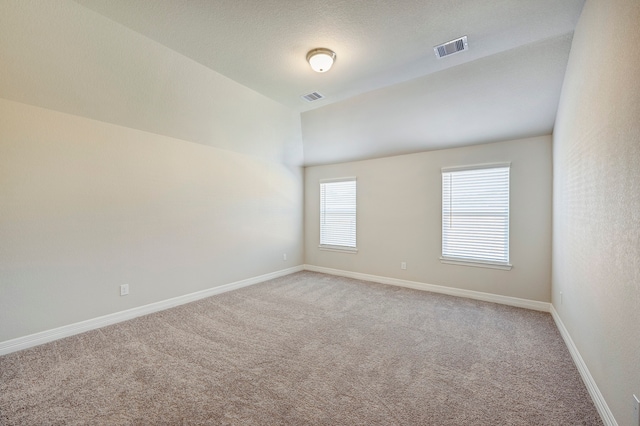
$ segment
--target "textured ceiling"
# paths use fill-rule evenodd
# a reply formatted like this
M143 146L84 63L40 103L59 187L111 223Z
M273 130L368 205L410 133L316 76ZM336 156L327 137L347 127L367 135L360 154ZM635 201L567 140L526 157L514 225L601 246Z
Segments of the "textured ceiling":
M583 5L583 0L405 0L383 1L361 0L330 0L316 1L282 0L241 1L235 0L75 0L80 3L266 96L292 108L302 111L345 99L355 95L429 74L453 66L534 42L572 32ZM312 73L305 59L307 51L317 47L328 47L338 54L333 70L323 74ZM440 60L434 56L433 46L463 35L469 36L470 51ZM300 99L301 95L317 90L326 96L326 100L310 104Z
M284 0L243 1L233 0L0 0L0 97L203 144L223 144L223 148L246 152L245 147L224 145L238 142L221 136L210 117L224 117L225 105L237 110L269 102L274 113L300 115L305 165L322 164L547 134L552 131L572 36L585 0L401 0L397 1L345 0L304 1ZM337 52L337 62L328 73L312 73L305 59L308 50L325 46ZM469 37L469 51L437 60L432 46L464 35ZM310 104L299 97L315 90L327 98ZM259 125L268 130L269 116Z
M372 158L552 134L553 127L572 39L570 35L548 39L460 65L456 67L370 92L302 114L305 165L314 165Z

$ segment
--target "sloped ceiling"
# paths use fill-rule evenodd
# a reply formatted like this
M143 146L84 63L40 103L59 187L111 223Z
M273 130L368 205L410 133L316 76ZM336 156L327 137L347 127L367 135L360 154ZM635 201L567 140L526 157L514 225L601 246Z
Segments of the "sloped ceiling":
M329 0L318 2L291 0L238 1L228 0L57 0L48 2L28 0L0 3L0 55L0 96L7 98L137 128L192 139L187 132L206 116L198 111L197 102L171 117L171 110L155 115L154 96L149 90L143 97L135 94L152 80L184 77L180 68L189 60L189 67L211 70L302 114L305 164L317 164L542 134L551 132L571 38L585 0L449 0L403 0L399 1ZM325 46L337 52L336 65L324 75L312 72L304 59L308 50ZM463 35L468 37L470 50L440 60L435 57L432 46ZM308 104L299 96L317 90L327 98ZM133 109L129 117L116 111L123 108ZM135 113L141 109L148 111L144 117ZM168 119L173 126L164 132ZM158 66L170 69L162 74ZM161 81L171 88L171 81ZM131 94L123 93L129 85Z
M553 127L572 39L569 34L534 43L456 66L452 68L367 93L302 114L302 125L305 161L308 166L470 145L552 134Z

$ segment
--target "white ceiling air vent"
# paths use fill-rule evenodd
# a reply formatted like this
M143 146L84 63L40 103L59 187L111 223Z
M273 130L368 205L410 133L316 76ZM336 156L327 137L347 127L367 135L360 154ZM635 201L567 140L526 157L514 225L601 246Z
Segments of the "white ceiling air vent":
M435 54L438 58L442 58L462 51L468 50L467 35L462 37L434 47Z
M300 96L306 101L309 102L313 102L324 98L326 97L317 92L313 92L305 95Z

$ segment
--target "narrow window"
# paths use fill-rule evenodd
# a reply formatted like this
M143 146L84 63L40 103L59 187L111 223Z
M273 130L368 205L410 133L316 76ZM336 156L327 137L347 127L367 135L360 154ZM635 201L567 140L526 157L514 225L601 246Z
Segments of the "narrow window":
M465 264L503 269L511 269L509 262L509 182L510 168L509 164L460 168L442 168L442 256L440 260L444 263Z
M320 248L335 249L350 251L355 251L356 247L356 177L322 180L320 182Z

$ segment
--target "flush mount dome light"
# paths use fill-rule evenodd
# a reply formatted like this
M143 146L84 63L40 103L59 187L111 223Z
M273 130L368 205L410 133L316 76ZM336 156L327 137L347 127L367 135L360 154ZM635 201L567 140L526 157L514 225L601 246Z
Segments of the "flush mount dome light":
M314 71L321 73L328 71L334 63L336 56L335 52L325 48L318 48L312 50L308 52L307 56L307 60Z

